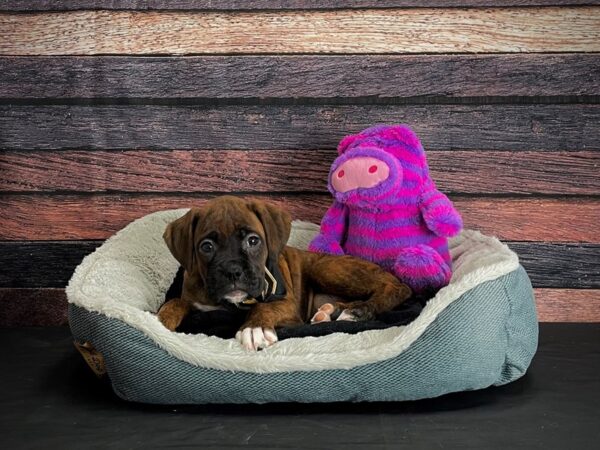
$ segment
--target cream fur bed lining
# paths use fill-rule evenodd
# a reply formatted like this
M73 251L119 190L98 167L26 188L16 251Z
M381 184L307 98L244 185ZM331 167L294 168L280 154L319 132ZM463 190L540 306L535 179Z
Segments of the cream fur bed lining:
M519 265L517 255L496 239L468 230L450 241L454 272L450 285L444 288L429 302L417 319L405 326L366 331L353 335L337 333L321 337L307 337L284 340L260 352L247 352L233 339L226 340L215 337L169 332L158 320L155 314L179 267L161 238L167 224L184 214L187 209L157 212L138 219L109 239L93 253L85 258L76 270L66 289L69 303L122 321L142 332L168 353L193 365L216 369L260 373L292 371L311 371L331 369L347 369L388 359L399 355L413 343L446 307L468 290L483 282L495 279L516 270ZM319 227L311 223L294 221L289 245L305 249Z

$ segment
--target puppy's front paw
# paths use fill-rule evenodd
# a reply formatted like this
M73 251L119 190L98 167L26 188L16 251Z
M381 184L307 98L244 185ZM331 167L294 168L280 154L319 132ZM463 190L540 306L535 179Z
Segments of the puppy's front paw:
M164 305L157 313L158 318L163 325L170 331L175 331L181 322L182 317L167 306L169 305Z
M241 345L248 351L255 351L270 346L279 340L274 329L270 328L254 327L246 327L236 333L236 338Z

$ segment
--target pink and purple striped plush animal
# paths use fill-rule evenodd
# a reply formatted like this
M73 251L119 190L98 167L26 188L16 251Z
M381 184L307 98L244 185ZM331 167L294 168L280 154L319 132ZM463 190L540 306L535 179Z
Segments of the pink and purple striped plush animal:
M336 199L322 220L320 232L310 244L309 250L337 255L348 254L375 262L407 284L417 293L441 288L449 283L451 275L451 260L448 250L447 238L458 234L462 227L462 219L448 198L438 190L430 176L424 150L416 134L406 125L382 126L369 128L357 134L345 137L338 146L338 157L331 166L328 188Z

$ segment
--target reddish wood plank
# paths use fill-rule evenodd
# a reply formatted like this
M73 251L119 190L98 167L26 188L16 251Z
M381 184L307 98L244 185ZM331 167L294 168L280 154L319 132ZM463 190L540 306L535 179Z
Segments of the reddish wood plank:
M63 289L51 288L0 288L0 327L30 326L55 326L67 324L67 300ZM543 322L600 322L600 290L594 289L583 290L573 289L534 288L538 315L538 321Z
M209 195L99 195L89 196L67 195L5 195L0 198L0 210L11 212L0 221L0 240L33 240L104 239L136 218L157 210L188 207L202 204ZM598 224L600 220L600 199L521 199L499 198L470 198L460 197L454 199L455 204L462 213L467 227L477 229L505 240L561 242L580 242L600 243ZM263 197L288 209L295 218L318 222L332 201L330 195L275 195Z
M220 0L216 2L212 0L112 0L108 2L104 0L40 0L33 2L25 2L21 0L6 0L0 3L0 11L47 11L110 9L138 10L251 10L276 9L280 10L295 9L333 9L356 8L423 7L473 7L490 6L494 7L505 6L549 6L572 5L592 5L598 3L593 0L427 0L426 4L421 0L269 0Z
M513 240L558 242L600 242L600 234L597 227L600 222L600 200L594 199L519 199L489 198L471 199L459 198L454 200L457 207L462 214L467 228L479 229L486 234L494 235L502 239Z
M211 56L175 57L0 57L0 98L63 98L67 99L90 98L152 98L156 99L241 98L357 98L367 97L390 98L401 97L433 102L435 98L456 98L482 96L535 96L600 95L600 59L598 54L490 54L484 55L286 56Z
M50 288L39 289L7 288L0 288L0 327L31 326L54 326L65 325L67 322L67 301L64 289Z
M145 214L159 210L190 207L203 204L210 195L139 196L121 195L77 196L66 195L50 196L11 196L0 197L0 210L12 212L0 221L0 239L15 240L37 240L104 239L133 220ZM270 202L281 205L290 211L294 217L306 220L319 221L331 201L328 195L301 195L299 196L272 196L266 197ZM26 223L29 230L19 229Z
M534 290L538 314L538 318L540 322L600 322L600 290L596 289L585 290L571 289L562 289L536 288Z
M127 192L220 192L233 191L256 192L283 191L306 192L325 191L329 167L336 155L335 150L318 150L306 152L278 150L232 151L195 150L191 151L121 151L5 152L0 155L0 190L15 192L46 192L53 191L96 192L118 191ZM505 152L483 151L429 151L428 158L432 175L441 189L447 193L526 194L561 194L595 195L600 191L600 178L597 171L600 166L600 152Z

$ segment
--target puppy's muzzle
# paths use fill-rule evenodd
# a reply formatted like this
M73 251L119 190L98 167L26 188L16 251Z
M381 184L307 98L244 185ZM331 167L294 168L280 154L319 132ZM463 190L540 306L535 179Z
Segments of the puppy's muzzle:
M236 262L230 262L223 265L222 271L226 277L230 280L234 282L240 281L244 274L243 268L241 264Z

